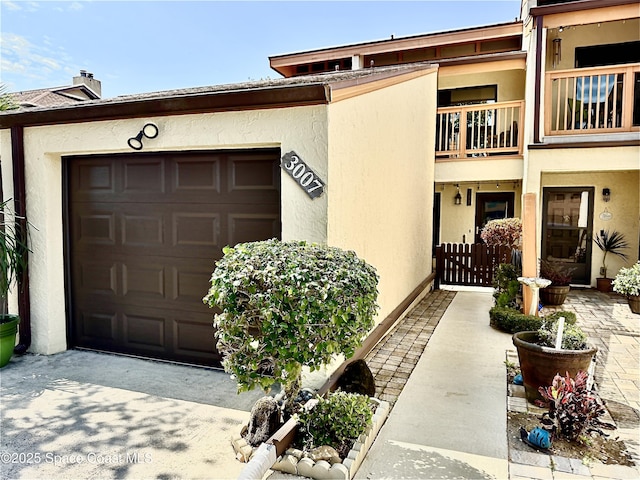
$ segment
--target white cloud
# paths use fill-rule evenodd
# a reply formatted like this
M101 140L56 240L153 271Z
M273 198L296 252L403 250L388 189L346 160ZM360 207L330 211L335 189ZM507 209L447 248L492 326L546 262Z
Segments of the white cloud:
M1 52L2 61L1 66L4 78L19 77L26 78L44 86L55 86L71 83L67 72L70 70L77 71L77 67L73 63L72 58L62 49L55 50L50 38L43 38L42 45L35 45L26 38L15 34L2 32L1 37ZM28 88L22 85L14 85L18 90Z
M20 10L22 9L20 5L15 2L9 0L5 0L1 2L1 5L5 7L10 10L15 11Z

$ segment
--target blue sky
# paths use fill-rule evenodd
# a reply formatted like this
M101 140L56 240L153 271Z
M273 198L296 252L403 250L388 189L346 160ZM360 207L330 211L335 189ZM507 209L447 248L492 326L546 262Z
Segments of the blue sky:
M0 81L13 91L68 85L81 68L91 72L102 82L103 97L281 77L269 65L268 56L333 46L406 36L494 23L513 21L519 14L520 0L482 1L235 1L38 1L0 0Z

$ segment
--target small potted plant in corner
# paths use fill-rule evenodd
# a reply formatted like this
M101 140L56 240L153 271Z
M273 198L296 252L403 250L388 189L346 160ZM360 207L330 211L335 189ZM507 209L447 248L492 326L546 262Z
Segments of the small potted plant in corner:
M545 321L537 331L524 331L516 333L512 336L513 343L516 347L522 373L527 400L532 404L542 399L538 388L550 385L556 375L560 372L567 372L571 375L575 375L580 371L588 371L594 354L598 351L596 347L588 345L586 334L576 325L553 320L552 322ZM560 348L555 348L559 328L563 328Z
M600 230L594 239L596 244L603 252L602 266L600 270L601 277L597 278L597 289L602 292L610 292L612 289L612 279L607 277L607 266L606 261L608 253L621 257L623 259L627 259L627 255L622 251L630 247L625 239L623 234L617 231Z
M21 279L26 270L28 249L26 224L20 217L16 217L8 208L9 200L0 203L0 369L8 364L13 354L19 320L19 316L8 313L8 294L13 284Z
M542 259L540 261L540 277L550 280L551 284L539 291L541 300L544 305L557 306L563 304L570 290L570 284L572 279L572 275L575 268L559 262L553 262Z
M621 268L612 283L614 292L619 293L627 297L630 309L635 314L640 314L640 260L631 267L627 268Z

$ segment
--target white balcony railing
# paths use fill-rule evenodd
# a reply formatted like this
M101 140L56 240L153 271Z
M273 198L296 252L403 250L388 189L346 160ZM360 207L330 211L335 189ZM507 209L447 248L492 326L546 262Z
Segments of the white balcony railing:
M514 101L486 104L482 104L437 108L436 137L436 156L437 160L481 158L492 156L513 156L522 155L522 150L524 101ZM467 128L460 128L461 123Z
M640 123L638 117L640 113L638 93L633 88L640 83L640 64L629 64L629 65L587 68L548 72L546 76L545 105L545 135L563 135L629 132L640 130Z

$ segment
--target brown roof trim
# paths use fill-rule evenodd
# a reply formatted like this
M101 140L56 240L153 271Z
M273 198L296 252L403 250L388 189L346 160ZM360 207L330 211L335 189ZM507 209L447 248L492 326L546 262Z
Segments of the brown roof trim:
M433 62L442 67L450 66L465 65L498 61L520 59L526 59L527 55L527 51L520 51L516 52L494 53L446 59L438 59Z
M33 126L143 117L260 109L325 104L329 102L329 93L326 83L319 83L279 87L237 90L226 90L183 95L175 95L153 96L149 98L120 98L82 103L68 106L34 110L7 112L0 115L0 128L7 128L18 125L25 126Z
M622 140L618 141L588 142L581 141L583 142L554 143L550 143L528 144L528 150L562 149L586 148L603 147L615 147L636 146L640 146L640 140Z
M278 72L278 68L297 64L301 62L314 61L317 55L322 55L322 59L332 59L355 54L366 54L390 52L410 48L419 48L447 44L464 43L479 40L488 40L494 38L502 38L506 36L522 36L522 21L518 21L487 25L402 37L351 44L269 56L270 67Z
M579 1L543 6L535 7L530 9L530 14L533 16L538 16L565 13L609 7L633 4L635 3L640 4L639 0L581 0Z

